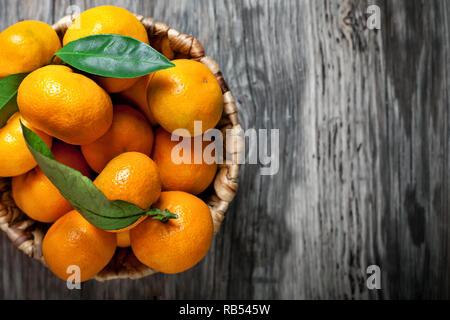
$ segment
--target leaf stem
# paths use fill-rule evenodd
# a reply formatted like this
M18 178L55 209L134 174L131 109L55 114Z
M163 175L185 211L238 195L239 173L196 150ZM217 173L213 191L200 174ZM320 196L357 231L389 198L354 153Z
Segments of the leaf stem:
M150 216L154 219L159 220L163 223L165 223L169 221L169 219L178 219L178 216L175 214L171 213L168 209L164 210L165 211L155 208L151 208L150 210L145 213L145 215Z

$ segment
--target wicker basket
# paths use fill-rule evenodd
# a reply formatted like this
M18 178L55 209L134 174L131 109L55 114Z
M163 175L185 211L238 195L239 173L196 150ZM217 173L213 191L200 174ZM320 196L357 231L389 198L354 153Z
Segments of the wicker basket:
M241 135L242 129L238 122L237 109L231 94L217 64L212 58L205 56L203 48L199 41L191 36L180 33L164 24L142 16L136 15L145 27L148 33L151 46L170 59L181 58L187 58L199 61L208 67L216 77L222 90L224 103L224 110L222 118L217 127L223 132L227 129L231 129L232 135L225 140L225 150L232 155L230 163L221 164L214 180L212 194L204 197L211 211L214 224L214 233L218 232L225 213L237 190L238 169L238 159L243 145ZM11 196L11 178L0 178L0 229L6 233L16 247L29 256L40 261L45 264L41 250L42 240L48 226L32 220L17 208ZM138 279L157 272L140 263L129 248L118 248L112 260L94 279L101 281L121 278ZM72 16L66 16L53 25L61 40L72 21Z

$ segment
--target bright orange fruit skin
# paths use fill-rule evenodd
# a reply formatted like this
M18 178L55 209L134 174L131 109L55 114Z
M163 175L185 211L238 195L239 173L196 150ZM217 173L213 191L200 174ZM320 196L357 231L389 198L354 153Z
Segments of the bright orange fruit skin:
M45 235L42 246L42 250L45 261L50 270L57 276L66 281L70 275L67 272L68 267L74 265L79 267L81 272L81 282L87 281L98 273L106 266L113 256L116 248L116 236L112 234L97 228L89 223L81 214L74 210L72 210L57 220L50 228Z
M217 170L217 163L207 164L203 158L203 152L206 146L213 142L202 142L203 148L197 151L198 158L202 159L202 163L194 164L195 153L193 137L191 139L191 154L190 152L191 163L187 164L183 163L177 164L172 160L171 155L172 151L179 142L177 141L171 141L171 134L159 127L156 131L154 148L152 157L158 166L160 171L160 175L164 190L183 191L194 194L198 194L202 192L210 185L214 178Z
M178 219L170 219L168 222L164 223L154 219L147 219L130 231L131 245L133 252L139 261L151 268L160 272L172 274L182 272L196 265L207 253L210 247L213 235L213 223L210 211L208 207L202 200L191 194L179 191L171 191L167 192L162 192L159 200L154 206L162 210L168 209L171 212L178 215Z
M153 73L146 76L140 78L133 86L126 90L121 92L121 96L127 101L133 105L137 106L140 110L145 115L152 126L156 126L157 122L152 113L148 105L147 98L147 91L148 85L150 80L153 75Z
M68 67L64 66L50 65L39 69L28 75L20 85L17 98L19 109L23 117L34 127L69 144L79 145L91 143L106 133L112 123L113 113L112 103L108 94L92 80L80 74L75 73Z
M29 72L48 64L49 64L55 52L61 48L61 43L57 34L48 24L37 21L22 21L11 26L0 33L0 79L12 74L19 73Z
M86 10L79 15L68 29L63 38L63 46L70 42L90 35L103 34L116 34L131 37L148 44L148 36L144 26L142 24L134 15L127 10L122 8L108 5L104 5Z
M55 140L51 150L56 160L61 163L72 168L81 172L85 176L89 178L93 176L92 172L88 164L83 156L79 147L77 146L67 144L61 141Z
M134 151L143 153L150 156L153 144L153 132L151 127L143 115L138 111L126 105L118 105L114 107L114 112L112 124L108 131L101 137L92 143L87 145L83 145L81 149L83 154L91 168L99 174L110 160L124 152Z
M83 12L73 23L68 29L63 39L63 44L65 45L70 42L87 36L99 34L116 34L131 37L143 42L149 44L147 32L141 22L131 13L125 9L113 6L106 5L90 9ZM112 93L120 92L129 88L137 82L139 78L125 79L113 78L93 77L107 92Z
M130 247L131 245L130 234L130 230L123 230L125 231L118 232L116 233L117 237L117 246L123 248Z
M109 200L121 200L133 203L143 209L148 209L159 197L161 190L161 185L159 171L154 161L144 154L137 152L125 152L110 161L107 165L94 181L94 183L105 195Z
M202 121L202 133L216 126L221 117L223 109L223 101L221 89L217 81L212 73L206 66L199 62L185 59L172 60L175 65L175 67L155 72L149 83L148 90L148 104L155 119L166 131L172 133L177 129L184 129L189 131L189 134L182 134L185 136L194 136L194 121Z
M21 114L18 112L11 116L4 127L0 128L0 177L8 177L17 176L25 173L34 168L37 164L29 150L24 139L20 123L21 119L24 125L31 129L40 136L47 145L47 146L51 147L52 143L52 138L46 134L33 128L22 118Z
M12 195L16 205L32 219L40 222L49 223L53 222L72 209L68 201L62 196L58 190L45 175L39 167L37 167L30 172L12 178ZM55 141L52 148L52 152L58 162L62 163L79 171L86 176L90 178L91 172L79 149L75 146L69 145L59 141Z
M103 89L109 93L118 93L126 90L130 88L137 83L140 79L139 77L137 78L112 78L108 77L92 76L93 80L97 82Z
M132 203L145 210L149 209L152 204L159 198L161 191L161 182L157 166L153 160L145 154L137 152L125 152L111 160L94 181L94 183L105 195L110 200L120 200ZM114 231L112 232L117 232L129 230L145 220L146 216L143 216L134 224L126 228Z

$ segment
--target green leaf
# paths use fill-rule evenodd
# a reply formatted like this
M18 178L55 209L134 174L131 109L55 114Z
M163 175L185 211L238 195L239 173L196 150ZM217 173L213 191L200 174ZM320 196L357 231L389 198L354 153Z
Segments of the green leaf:
M108 200L105 196L93 183L90 179L82 175L79 171L75 170L56 161L51 151L39 136L22 124L21 123L24 137L28 147L34 158L43 172L60 192L63 197L67 199L71 206L83 215L85 219L98 228L105 230L117 230L128 227L134 223L142 216L147 215L164 222L168 219L178 218L177 216L167 211L162 211L158 209L143 210L134 204L119 200L112 201Z
M17 100L17 92L20 85L23 80L29 73L21 73L19 74L14 74L6 77L0 80L0 128L4 126L9 118L16 112L18 111Z
M119 35L104 34L89 36L70 42L54 54L66 63L78 69L88 73L104 77L125 78L133 78L143 76L159 70L169 68L175 66L166 57L147 44L133 38Z

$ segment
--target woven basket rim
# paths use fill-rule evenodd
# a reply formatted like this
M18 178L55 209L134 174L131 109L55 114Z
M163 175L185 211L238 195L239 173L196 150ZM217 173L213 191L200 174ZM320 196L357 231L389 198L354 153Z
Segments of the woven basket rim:
M225 150L231 155L231 162L220 165L213 182L214 192L209 198L205 199L211 212L214 224L214 234L218 232L226 211L237 191L239 168L238 160L242 151L243 141L241 137L242 128L239 123L236 104L217 63L210 57L206 56L203 47L197 39L189 35L181 33L161 22L156 21L152 18L147 18L140 15L135 15L146 29L153 47L171 59L178 58L188 58L201 62L209 68L216 78L222 90L224 105L222 118L217 127L223 132L231 128L231 138L224 141ZM29 218L17 208L11 195L11 187L10 178L0 178L0 229L4 231L16 247L30 257L38 260L45 264L41 249L42 242L45 231L44 225ZM103 281L115 279L139 279L157 272L139 262L129 248L118 248L110 263L94 278L98 281ZM67 29L72 23L74 16L68 15L57 21L53 26L61 41Z

